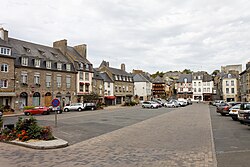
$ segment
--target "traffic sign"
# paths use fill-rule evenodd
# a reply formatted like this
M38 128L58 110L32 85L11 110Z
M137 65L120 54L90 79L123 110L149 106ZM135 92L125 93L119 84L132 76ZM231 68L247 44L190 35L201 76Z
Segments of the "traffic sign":
M60 103L59 99L55 99L57 98L53 99L51 104L52 104L53 107L57 107L61 104Z

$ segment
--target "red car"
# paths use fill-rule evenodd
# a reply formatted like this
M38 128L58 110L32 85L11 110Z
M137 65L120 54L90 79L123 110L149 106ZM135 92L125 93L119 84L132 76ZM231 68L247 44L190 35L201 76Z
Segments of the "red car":
M34 107L36 108L25 110L24 113L26 115L30 115L41 114L45 114L43 115L47 114L46 115L50 114L51 108L47 107Z

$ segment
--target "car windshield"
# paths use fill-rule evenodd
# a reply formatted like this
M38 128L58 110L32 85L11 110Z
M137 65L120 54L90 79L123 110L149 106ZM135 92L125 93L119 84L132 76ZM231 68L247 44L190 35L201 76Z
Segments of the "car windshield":
M236 104L238 105L233 106L231 109L240 109L240 104Z

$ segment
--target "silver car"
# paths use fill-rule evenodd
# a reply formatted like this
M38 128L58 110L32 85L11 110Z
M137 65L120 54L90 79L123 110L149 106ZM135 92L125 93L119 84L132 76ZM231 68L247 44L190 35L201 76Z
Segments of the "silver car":
M145 108L158 108L159 106L159 104L155 102L151 101L145 101L142 103L142 107Z

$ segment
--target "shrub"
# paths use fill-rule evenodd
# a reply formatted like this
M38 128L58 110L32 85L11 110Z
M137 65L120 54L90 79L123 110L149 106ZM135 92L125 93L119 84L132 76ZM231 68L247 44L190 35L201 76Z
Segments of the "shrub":
M54 136L52 135L52 131L50 127L48 126L44 127L40 127L37 123L37 120L33 117L31 116L30 118L26 119L24 119L20 117L19 118L16 124L16 128L15 128L12 130L6 128L1 131L0 140L1 141L8 141L13 140L17 138L22 141L26 141L31 139L50 140L54 139Z

